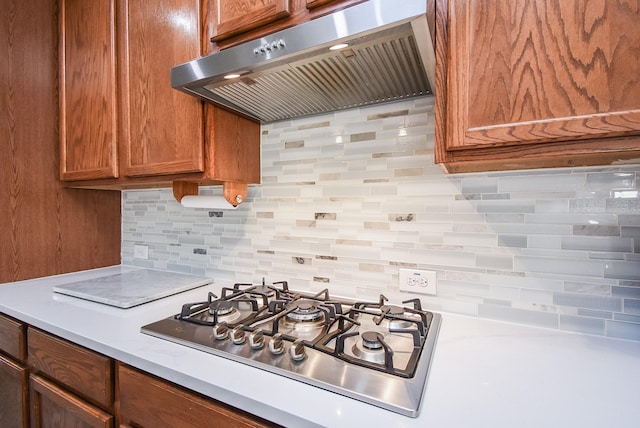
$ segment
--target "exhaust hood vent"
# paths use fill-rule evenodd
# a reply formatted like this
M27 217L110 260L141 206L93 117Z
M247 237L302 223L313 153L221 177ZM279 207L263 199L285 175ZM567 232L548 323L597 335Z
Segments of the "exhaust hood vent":
M227 107L265 123L417 97L432 93L431 83L435 72L434 53L426 18L426 0L409 0L399 3L393 0L371 0L366 2L289 29L172 68L172 85L176 88ZM329 50L337 42L349 45L341 50ZM235 79L224 78L230 74L240 75Z

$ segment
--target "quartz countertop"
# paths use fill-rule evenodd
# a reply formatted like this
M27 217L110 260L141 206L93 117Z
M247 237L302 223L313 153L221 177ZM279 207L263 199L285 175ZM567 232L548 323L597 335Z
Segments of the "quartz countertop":
M54 287L67 283L133 271L134 267L114 266L104 268L19 282L0 284L0 311L34 326L158 376L287 427L336 427L359 426L414 427L570 427L637 426L640 416L640 343L517 325L445 313L440 331L419 418L409 418L284 377L140 333L141 326L174 314L183 302L203 300L208 291L216 292L228 284L215 281L211 284L128 309L121 309L52 292Z

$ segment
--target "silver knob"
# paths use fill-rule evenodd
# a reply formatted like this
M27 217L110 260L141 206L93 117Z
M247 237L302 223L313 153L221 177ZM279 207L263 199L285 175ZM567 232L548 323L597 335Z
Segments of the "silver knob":
M218 340L222 340L226 339L229 335L229 330L228 326L225 321L217 324L213 327L213 333L214 337Z
M261 349L264 345L264 337L263 333L260 329L259 331L251 333L249 336L249 343L252 349Z
M280 333L276 333L272 338L269 343L269 350L270 350L272 354L277 355L281 354L285 351L284 343L282 339L282 335Z
M295 340L290 348L290 354L291 358L295 361L300 361L304 359L306 355L306 350L302 339L298 339L296 340Z
M236 344L241 344L245 342L246 338L244 330L241 325L234 327L231 333L231 338L233 343Z

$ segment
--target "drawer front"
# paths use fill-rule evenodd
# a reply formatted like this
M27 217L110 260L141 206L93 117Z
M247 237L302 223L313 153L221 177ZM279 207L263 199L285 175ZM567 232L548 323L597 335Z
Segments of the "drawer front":
M33 370L44 374L77 393L89 401L112 412L113 394L113 364L110 358L86 349L33 328L29 327L28 332L28 361Z
M0 315L0 351L20 361L24 361L26 357L25 336L25 325L17 321L3 315Z
M132 426L146 428L171 428L175 427L190 428L197 428L202 426L204 420L208 426L218 426L228 428L243 428L278 427L276 425L225 405L205 398L175 386L169 383L118 363L118 383L120 426Z

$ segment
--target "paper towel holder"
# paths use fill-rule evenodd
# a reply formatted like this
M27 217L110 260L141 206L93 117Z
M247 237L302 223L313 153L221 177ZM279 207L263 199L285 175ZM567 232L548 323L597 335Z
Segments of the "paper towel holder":
M235 207L241 204L246 198L248 187L247 183L227 182L223 182L223 191L224 197L228 203ZM173 181L173 196L180 204L184 196L198 196L199 192L199 185L197 182L185 181Z

